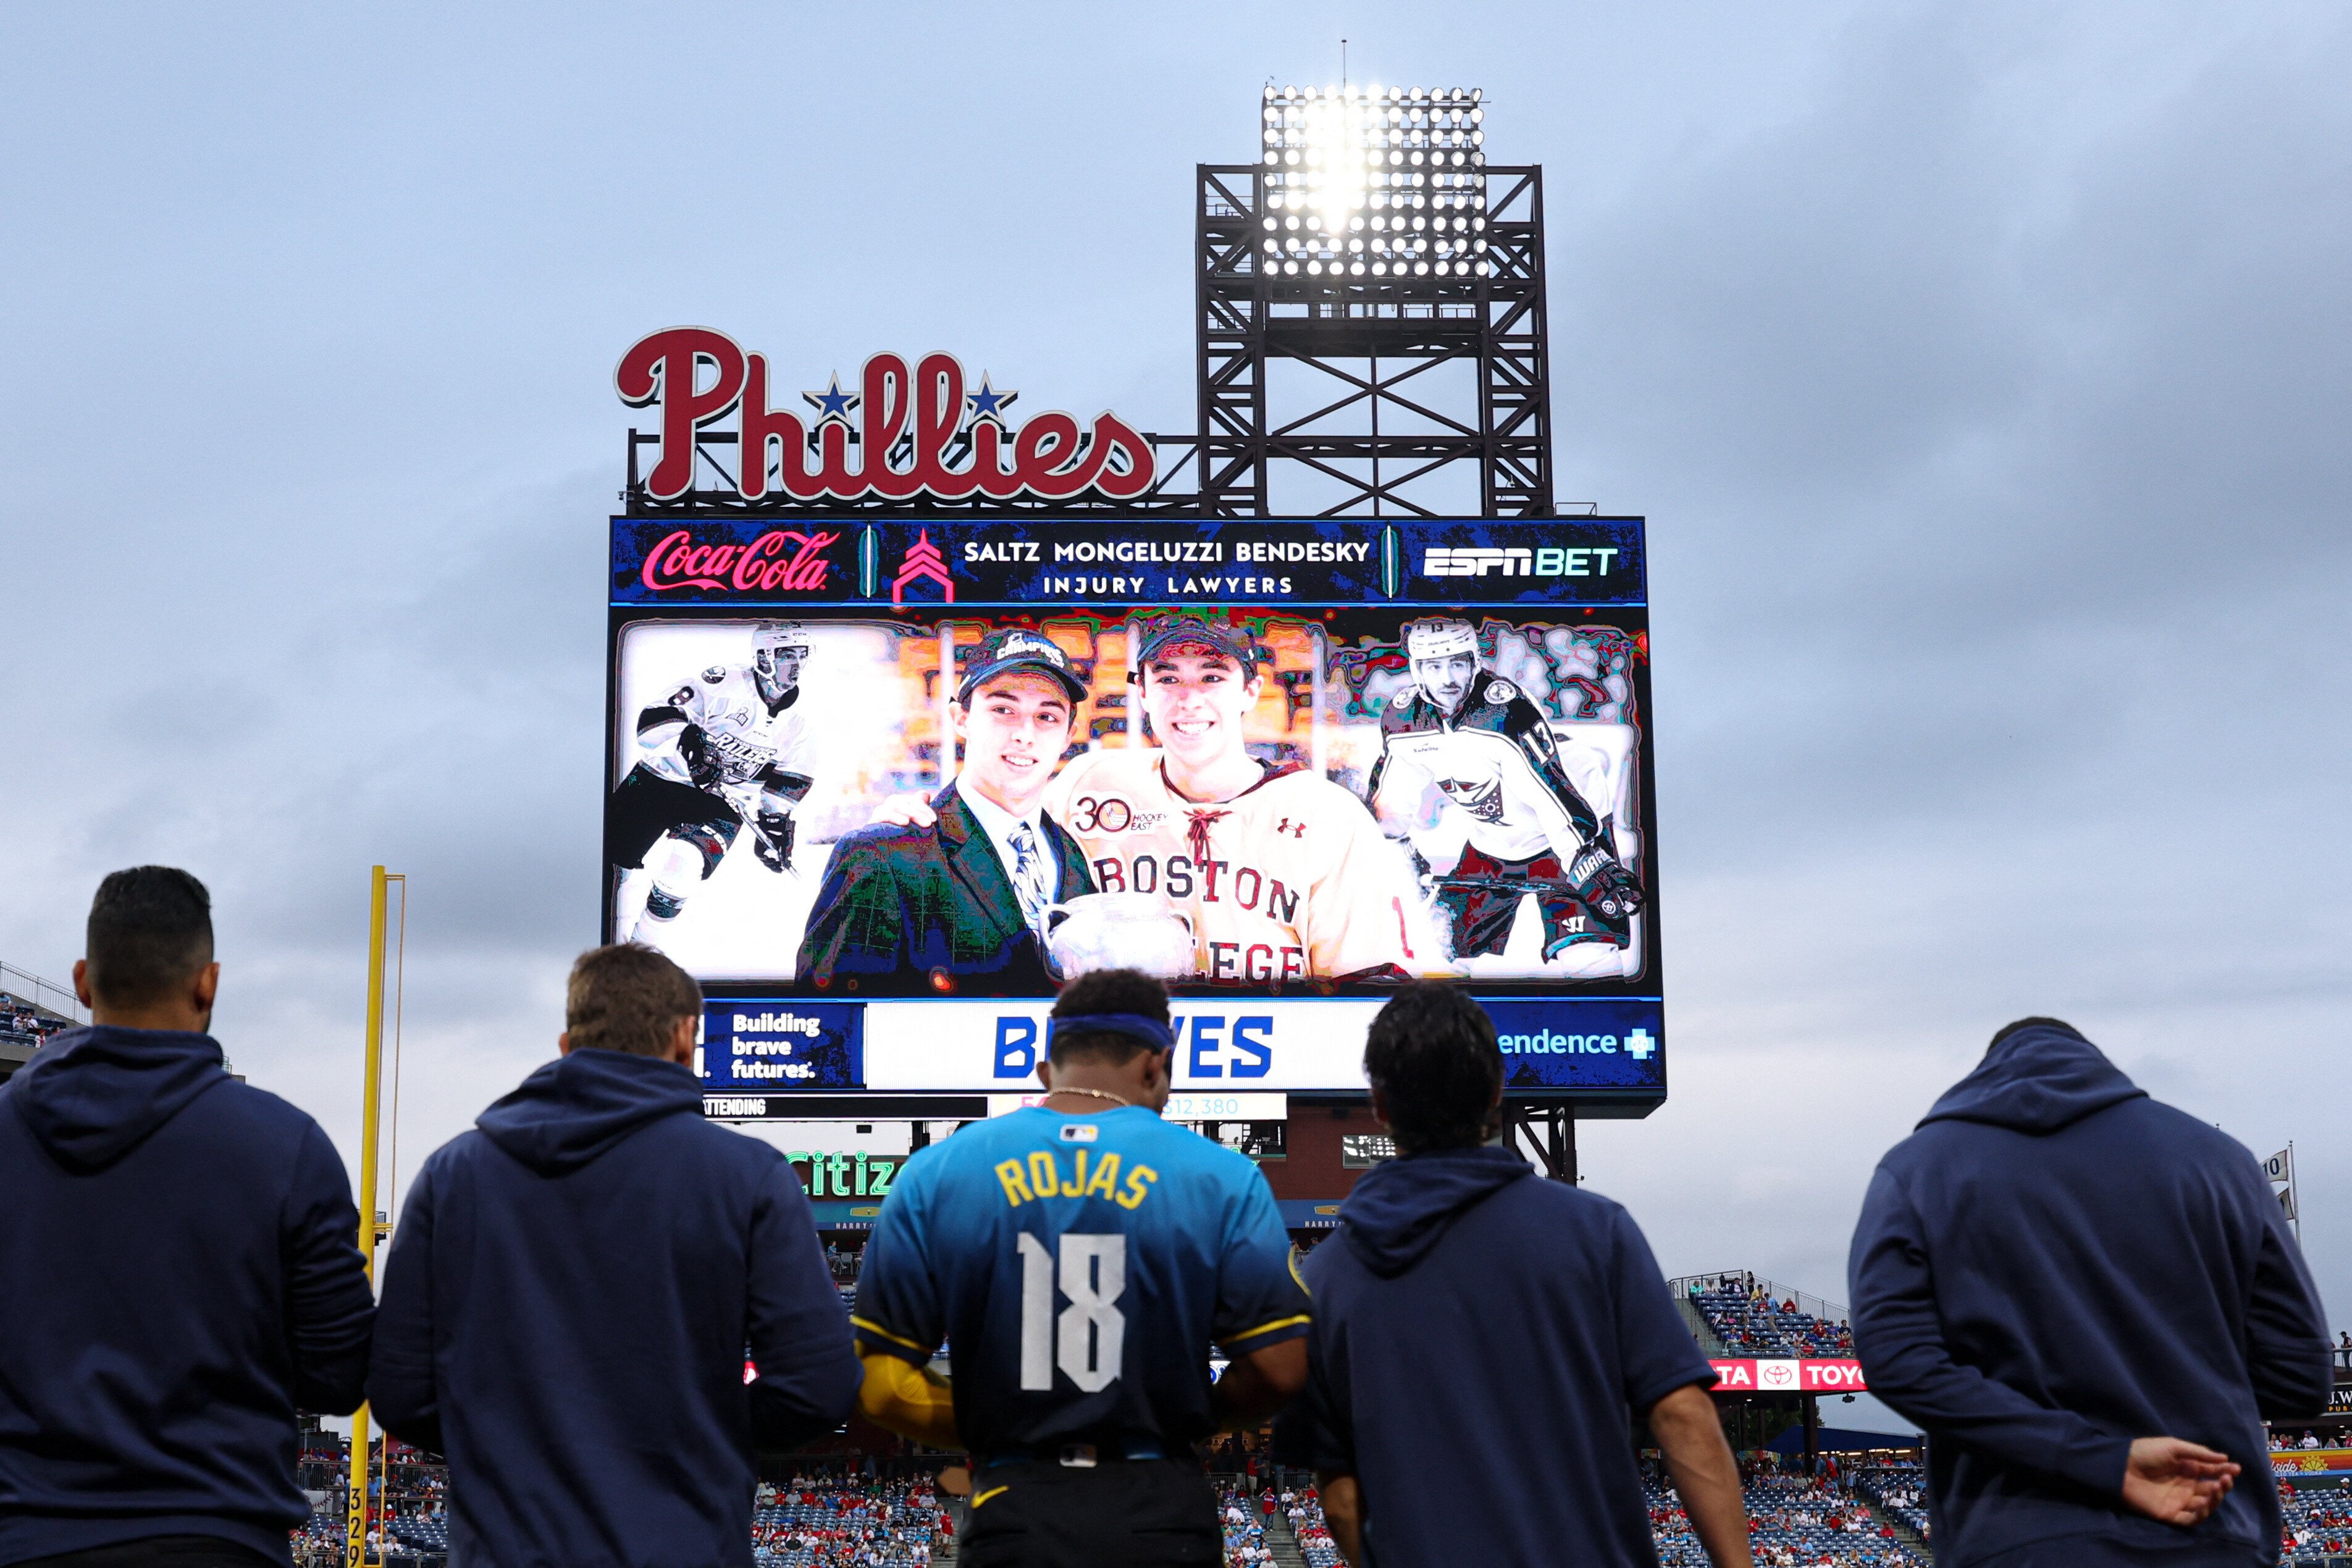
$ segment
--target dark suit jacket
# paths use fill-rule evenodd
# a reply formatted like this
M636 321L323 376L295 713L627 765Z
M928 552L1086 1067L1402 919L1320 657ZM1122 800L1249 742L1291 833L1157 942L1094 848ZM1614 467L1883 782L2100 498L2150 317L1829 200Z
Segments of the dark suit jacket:
M1017 896L989 838L950 784L932 800L939 820L929 829L875 823L837 841L812 909L797 960L797 980L841 993L883 997L952 994L1050 995L1055 988L1038 939L1023 921ZM1096 891L1082 850L1052 819L1040 813L1044 832L1058 867L1057 900ZM943 993L932 978L940 970L952 978L952 989Z

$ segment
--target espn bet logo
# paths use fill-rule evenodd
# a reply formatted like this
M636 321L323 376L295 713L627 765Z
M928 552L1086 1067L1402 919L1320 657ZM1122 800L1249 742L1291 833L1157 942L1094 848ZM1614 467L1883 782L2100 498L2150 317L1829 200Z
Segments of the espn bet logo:
M1562 547L1433 547L1424 551L1423 573L1430 577L1600 577L1611 574L1612 559L1622 552L1616 547L1571 548Z

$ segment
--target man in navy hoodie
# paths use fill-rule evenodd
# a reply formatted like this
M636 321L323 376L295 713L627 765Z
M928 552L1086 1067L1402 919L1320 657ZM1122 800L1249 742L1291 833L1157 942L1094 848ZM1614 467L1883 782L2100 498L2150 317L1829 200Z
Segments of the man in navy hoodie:
M206 1033L218 985L206 889L184 871L145 865L106 876L95 897L74 982L95 1023L58 1035L0 1092L0 1565L40 1562L44 1568L248 1568L289 1563L289 1535L311 1511L295 1480L297 1409L345 1415L360 1404L373 1304L357 1242L359 1219L341 1158L308 1114L226 1074L220 1045Z
M1601 1568L1653 1568L1657 1560L1635 1454L1634 1420L1647 1419L1698 1537L1717 1568L1748 1568L1751 1561L1738 1471L1708 1392L1715 1375L1677 1312L1643 1235L1621 1206L1570 1186L1538 1180L1515 1151L1485 1144L1498 1128L1504 1072L1492 1020L1461 990L1439 983L1404 985L1372 1022L1364 1058L1376 1115L1397 1141L1401 1155L1366 1174L1342 1206L1338 1238L1311 1253L1304 1272L1314 1301L1309 1390L1277 1426L1277 1457L1314 1468L1332 1532L1351 1563L1386 1568L1527 1568L1568 1563Z
M1872 1391L1929 1434L1929 1510L1939 1568L2273 1563L2278 1559L2282 1526L2263 1421L2316 1416L2331 1394L2330 1353L2322 1309L2295 1243L2252 1155L2218 1130L2147 1097L2070 1025L2032 1018L2001 1030L1982 1060L1877 1166L1853 1239L1849 1267L1856 1347Z
M375 1416L393 1434L448 1458L452 1556L456 1566L563 1564L565 1568L750 1568L756 1448L787 1448L841 1424L853 1406L861 1378L845 1310L827 1270L801 1182L776 1148L702 1120L700 1085L690 1067L702 998L692 978L652 947L625 944L583 954L571 975L561 1052L424 1164L404 1206L388 1262L368 1391Z

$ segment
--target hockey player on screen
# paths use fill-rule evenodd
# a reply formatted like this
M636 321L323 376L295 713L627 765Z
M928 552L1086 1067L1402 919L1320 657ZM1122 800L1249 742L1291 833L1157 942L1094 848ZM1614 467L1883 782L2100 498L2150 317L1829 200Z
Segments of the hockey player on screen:
M1538 896L1546 961L1581 943L1628 944L1630 918L1644 902L1639 881L1616 857L1611 823L1588 804L1562 766L1557 740L1540 710L1517 686L1478 665L1475 631L1461 620L1416 622L1406 629L1406 651L1412 684L1391 698L1381 715L1382 749L1366 785L1366 802L1377 813L1392 768L1432 780L1466 836L1460 859L1446 875L1433 877L1438 904L1452 926L1456 959L1503 952L1523 895Z
M694 888L713 874L749 819L755 856L773 873L792 870L794 810L811 789L813 740L800 699L799 677L810 648L805 632L797 625L767 622L753 628L749 664L710 666L639 714L635 726L639 759L614 791L607 813L607 858L625 873L615 908L614 938L659 945Z
M1047 808L1083 847L1100 891L1158 894L1190 918L1196 940L1197 980L1253 985L1389 980L1422 973L1430 956L1416 955L1407 917L1417 903L1405 861L1349 790L1298 765L1261 762L1244 749L1244 720L1261 693L1260 650L1246 631L1178 614L1143 627L1130 675L1157 747L1092 749L1069 762L1047 789Z

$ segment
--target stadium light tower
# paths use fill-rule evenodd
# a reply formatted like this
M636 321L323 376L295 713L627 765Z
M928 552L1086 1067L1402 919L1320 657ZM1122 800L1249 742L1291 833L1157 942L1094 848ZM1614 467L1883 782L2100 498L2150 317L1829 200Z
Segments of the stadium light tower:
M1339 514L1549 516L1553 510L1539 169L1488 166L1484 150L1486 99L1478 89L1265 87L1258 162L1199 167L1196 253L1200 507L1207 515Z
M1468 277L1486 252L1481 90L1372 88L1265 89L1265 256L1285 277Z

